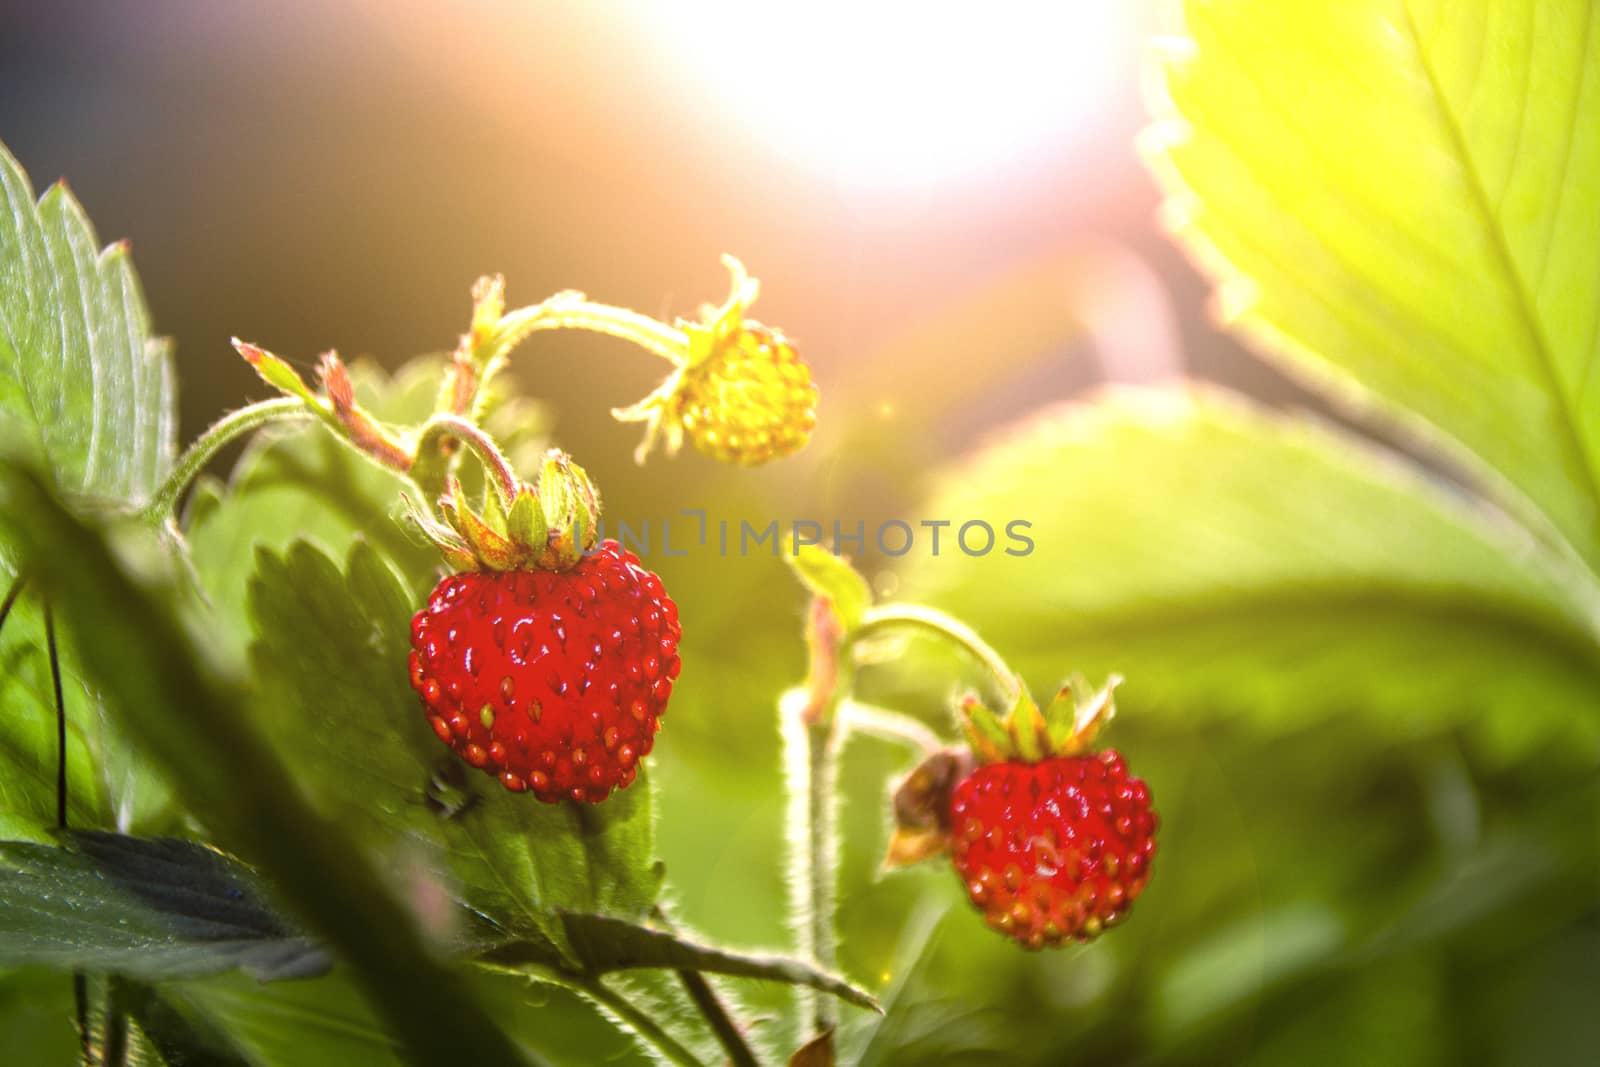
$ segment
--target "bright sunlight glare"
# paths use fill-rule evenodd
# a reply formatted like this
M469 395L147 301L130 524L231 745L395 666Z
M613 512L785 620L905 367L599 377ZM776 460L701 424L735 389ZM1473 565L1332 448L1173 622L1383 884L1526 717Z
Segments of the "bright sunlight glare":
M755 0L691 0L669 4L642 2L639 9L660 44L716 97L715 104L784 153L846 185L894 189L971 181L1064 140L1095 111L1113 87L1126 37L1126 6L1106 0L993 0L980 4L815 0L804 3L762 3Z

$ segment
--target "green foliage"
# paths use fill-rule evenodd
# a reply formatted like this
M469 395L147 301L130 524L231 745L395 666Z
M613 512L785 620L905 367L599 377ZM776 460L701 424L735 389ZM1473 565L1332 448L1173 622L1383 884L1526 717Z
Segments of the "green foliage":
M0 968L0 1045L40 1062L72 1057L70 968L90 972L92 1032L129 1018L131 1063L639 1062L724 1059L675 971L752 979L746 1024L782 1010L796 985L871 1009L879 997L889 1014L843 1013L839 1061L866 1064L1124 1062L1585 1062L1591 1055L1600 775L1600 422L1593 417L1600 308L1600 21L1578 0L1369 0L1327 5L1190 0L1188 43L1164 64L1162 116L1147 140L1178 233L1218 282L1220 311L1273 361L1331 394L1342 420L1269 410L1215 388L1122 389L1044 414L941 476L923 514L1033 524L1034 553L900 562L898 598L930 601L978 627L1042 693L1072 673L1126 676L1108 738L1150 784L1164 821L1155 878L1126 926L1083 949L1026 956L981 927L948 869L883 876L883 785L918 757L852 739L840 767L839 974L718 943L779 938L779 774L771 697L804 668L798 605L771 609L771 572L721 559L662 562L688 628L670 738L637 784L601 806L541 805L462 768L431 734L404 677L408 618L439 575L437 557L400 518L408 480L376 467L320 427L258 434L226 482L201 485L182 523L183 543L84 525L89 511L133 511L171 469L172 381L122 245L104 251L62 186L37 202L13 159L0 154L0 443L23 460L0 468L0 579L31 575L0 643ZM863 695L949 723L950 677L971 669L918 644L909 671L862 666ZM390 427L416 426L434 410L442 362L433 358L389 376L356 364L359 405ZM55 717L41 606L48 594L62 627L71 825L196 839L54 834ZM851 627L869 610L869 585L828 551L808 549L794 569ZM513 406L488 425L519 470L533 472L545 420ZM808 1036L769 1022L754 1037L776 1059ZM668 928L663 899L708 930ZM889 641L866 650L874 664L907 651ZM331 957L331 974L295 977Z
M263 982L276 977L300 977L325 971L332 961L272 909L254 873L210 847L173 839L142 839L113 834L79 832L68 837L69 848L14 842L0 843L0 967L36 964L110 972L150 980L194 977L238 969Z
M55 185L36 203L27 177L5 147L0 145L0 446L47 469L54 484L85 507L110 508L135 505L147 498L171 465L176 424L175 387L167 343L150 336L148 311L125 244L101 250L84 212L63 183ZM54 819L55 713L41 614L31 598L21 597L7 620L7 643L0 647L0 703L7 725L0 737L0 830L6 838L34 837ZM63 635L63 670L69 710L68 764L73 821L147 828L161 825L166 804L163 790L148 769L125 757L125 740L98 710L99 697L81 679L69 635ZM18 560L0 539L0 597L18 577Z
M1019 656L1018 667L1043 684L1067 669L1127 676L1119 701L1130 709L1190 717L1248 710L1271 729L1348 711L1364 715L1363 728L1404 736L1464 723L1498 743L1521 748L1553 736L1593 745L1600 733L1592 708L1600 694L1600 635L1595 582L1565 560L1533 550L1529 537L1493 510L1367 444L1304 415L1273 415L1215 391L1126 391L1046 416L947 478L930 509L939 514L1031 518L1037 547L1029 557L953 557L908 576L911 596L923 596L968 618L988 611L987 633Z
M258 864L309 926L355 966L368 996L420 1062L456 1054L514 1063L519 1057L497 1028L424 946L412 915L330 821L316 813L302 797L295 778L238 713L239 693L203 667L166 603L133 581L99 536L70 517L32 474L16 466L0 467L0 509L13 542L64 615L93 630L97 639L82 646L86 673L101 683L117 714L149 758L172 775L191 811L201 812L207 825ZM107 601L118 606L114 613L101 610Z
M263 684L261 721L286 759L296 764L311 796L329 816L352 828L379 856L398 860L413 850L424 863L431 852L445 862L455 886L482 919L507 936L536 934L566 949L566 935L558 911L601 911L629 918L643 917L658 893L659 871L653 866L650 791L645 782L601 806L532 804L491 782L457 778L442 789L432 776L455 765L422 716L404 673L413 603L391 571L365 543L357 543L344 570L303 542L281 559L261 550L250 592L251 613L257 636L251 655ZM436 809L442 804L455 810L448 818Z
M48 470L60 492L106 504L132 504L144 500L171 466L176 426L174 377L166 342L151 338L148 313L124 243L101 251L87 218L64 184L56 184L35 204L30 183L12 156L0 146L0 421L10 449L25 451Z
M1447 445L1454 460L1471 451L1480 488L1528 518L1541 537L1550 523L1592 567L1600 562L1600 428L1593 416L1600 251L1600 90L1589 59L1600 47L1600 24L1586 1L1373 0L1317 5L1225 0L1185 5L1193 53L1179 52L1164 68L1174 120L1157 126L1150 140L1178 230L1219 279L1223 317L1262 342L1262 350L1361 406Z

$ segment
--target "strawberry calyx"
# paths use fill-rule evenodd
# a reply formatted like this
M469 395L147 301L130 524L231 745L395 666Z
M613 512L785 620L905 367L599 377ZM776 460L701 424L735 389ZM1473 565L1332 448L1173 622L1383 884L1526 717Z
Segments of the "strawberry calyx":
M1080 756L1090 751L1097 733L1115 716L1114 691L1124 679L1113 673L1100 688L1093 688L1080 674L1073 674L1045 708L1041 709L1019 677L1015 684L1016 699L1003 717L984 704L976 694L968 693L958 700L958 710L971 748L981 763L1021 761L1034 763L1047 758Z
M996 715L976 694L966 694L956 702L968 743L967 749L948 749L931 754L894 787L893 795L894 824L884 862L889 869L917 863L946 853L952 845L950 814L954 789L978 767L993 764L1034 764L1053 759L1082 757L1091 753L1098 733L1115 714L1114 691L1123 680L1117 674L1095 689L1081 675L1073 674L1044 709L1039 708L1019 676L1012 675L1014 699L1005 716Z
M442 521L430 517L408 497L407 506L415 523L455 571L565 570L575 565L599 545L599 496L585 471L560 450L553 449L546 455L537 485L490 476L480 509L472 507L459 479L449 475L438 508Z

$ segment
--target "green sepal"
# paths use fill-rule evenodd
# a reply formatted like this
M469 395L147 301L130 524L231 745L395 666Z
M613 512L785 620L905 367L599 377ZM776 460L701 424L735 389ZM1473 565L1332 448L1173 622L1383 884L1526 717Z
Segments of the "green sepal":
M1123 680L1120 675L1112 674L1100 688L1093 688L1081 674L1073 674L1058 692L1046 710L1044 717L1048 749L1051 755L1072 756L1089 751L1097 732L1115 715L1114 690Z
M721 261L730 274L730 294L722 306L703 309L701 321L678 320L677 325L689 338L685 367L694 367L721 354L727 339L743 329L746 311L759 295L759 282L749 276L742 263L735 257L724 254Z
M814 595L829 600L845 632L855 629L861 622L872 601L871 589L866 580L846 559L818 545L803 544L793 553L784 557L802 584Z
M498 571L514 570L526 562L530 554L525 546L518 546L494 530L468 505L459 480L452 477L447 484L447 497L440 502L440 507L456 531L461 535L479 566Z
M481 517L485 525L502 536L509 536L507 509L510 503L503 499L499 488L493 478L485 478L484 501Z
M233 338L232 343L235 348L265 382L283 393L303 400L314 407L321 408L321 401L289 363L273 354L255 345Z
M1017 696L1004 724L1018 755L1023 759L1030 762L1038 761L1046 755L1046 733L1045 722L1035 701L1022 680L1017 678Z
M1014 753L1014 746L1011 736L991 710L984 706L976 695L968 694L958 700L958 708L969 744L976 757L982 762L987 763L1004 761Z
M512 542L532 546L543 546L547 544L548 531L545 515L540 504L538 493L532 486L520 484L505 521L506 534Z
M540 564L558 568L572 565L598 545L599 496L585 471L561 451L552 448L543 463L538 492L547 532L548 561Z

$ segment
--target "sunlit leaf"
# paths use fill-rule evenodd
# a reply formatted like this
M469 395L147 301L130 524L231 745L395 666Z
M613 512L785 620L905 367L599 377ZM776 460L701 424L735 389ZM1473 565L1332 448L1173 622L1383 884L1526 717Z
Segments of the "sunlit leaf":
M1458 723L1477 723L1490 737L1516 744L1559 730L1592 746L1600 731L1595 587L1587 574L1543 553L1510 522L1385 453L1308 418L1271 415L1213 391L1125 391L1045 416L946 480L934 511L999 521L1029 518L1036 549L1027 556L947 557L907 575L907 591L970 618L1040 686L1076 670L1127 675L1119 700L1128 715L1253 711L1263 724L1305 723L1335 713L1361 713L1363 723L1407 735Z
M1356 402L1413 425L1421 418L1479 456L1514 487L1489 486L1520 511L1540 511L1592 565L1600 563L1600 421L1593 417L1600 384L1600 158L1600 85L1589 58L1600 50L1600 19L1586 0L1363 0L1325 4L1198 0L1185 5L1192 46L1178 49L1166 67L1166 89L1177 118L1155 128L1149 141L1169 195L1168 212L1179 231L1219 281L1223 317L1263 342L1262 348Z
M36 204L30 184L14 158L0 144L0 444L32 456L61 491L83 506L126 506L144 501L171 466L176 422L174 378L167 344L152 337L144 299L125 243L102 249L84 212L63 183L52 186ZM0 633L0 829L6 837L31 836L55 819L55 715L41 613L26 589ZM67 633L60 635L69 725L70 820L79 825L142 825L161 816L167 798L148 771L119 758L123 740L101 714L98 695L80 680ZM0 540L0 598L13 587L19 564Z
M24 449L47 468L61 493L105 503L136 503L145 500L171 465L176 422L173 370L166 344L153 338L144 299L124 242L101 251L90 223L64 184L54 184L36 204L31 186L16 160L0 145L0 424L10 447Z

